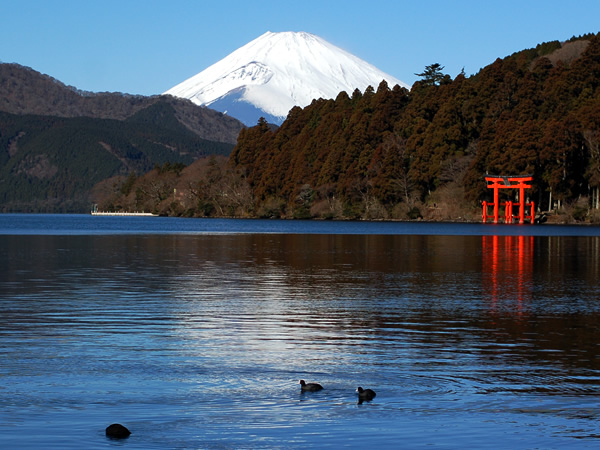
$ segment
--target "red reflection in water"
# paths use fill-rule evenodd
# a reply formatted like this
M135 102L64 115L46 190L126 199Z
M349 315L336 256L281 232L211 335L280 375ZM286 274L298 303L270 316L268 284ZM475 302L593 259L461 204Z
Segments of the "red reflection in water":
M482 266L484 292L490 300L492 310L500 310L499 301L507 302L506 307L513 309L514 313L522 314L523 302L531 298L531 293L533 273L533 258L534 236L483 236L482 251L483 268Z

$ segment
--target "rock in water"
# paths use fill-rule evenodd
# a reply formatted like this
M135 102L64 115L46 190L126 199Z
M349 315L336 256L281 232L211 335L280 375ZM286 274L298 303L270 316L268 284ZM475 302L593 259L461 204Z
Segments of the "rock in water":
M126 427L120 424L116 423L109 425L106 429L106 436L115 439L121 439L129 437L131 433Z

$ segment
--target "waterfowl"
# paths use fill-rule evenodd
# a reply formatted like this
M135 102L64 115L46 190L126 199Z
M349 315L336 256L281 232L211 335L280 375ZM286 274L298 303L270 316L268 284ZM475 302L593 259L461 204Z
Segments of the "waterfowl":
M105 431L107 437L114 439L121 439L129 437L132 433L126 427L117 423L115 423L108 426Z
M323 389L323 387L318 383L307 383L303 380L300 380L299 383L301 385L301 389L302 391L315 392Z
M365 400L369 401L373 399L376 395L376 394L373 390L369 389L363 389L360 385L357 389L358 396L360 400Z

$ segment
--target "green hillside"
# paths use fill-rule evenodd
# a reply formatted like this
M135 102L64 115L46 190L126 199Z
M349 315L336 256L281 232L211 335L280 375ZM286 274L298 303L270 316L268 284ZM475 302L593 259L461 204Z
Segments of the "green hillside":
M175 113L171 105L166 102L158 102L124 120L98 119L85 117L67 118L33 115L17 115L0 112L0 210L4 212L17 211L42 211L81 212L88 210L91 202L89 194L91 188L97 183L112 176L132 173L143 174L154 167L168 162L188 164L200 157L211 154L228 154L234 145L205 140L199 137L175 119Z

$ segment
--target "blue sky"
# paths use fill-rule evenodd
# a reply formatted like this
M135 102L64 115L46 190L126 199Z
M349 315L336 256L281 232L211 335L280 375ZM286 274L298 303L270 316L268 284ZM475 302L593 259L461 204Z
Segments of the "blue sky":
M600 0L577 0L572 2L549 0L460 1L346 0L261 1L211 0L0 0L0 62L13 62L30 67L80 89L96 92L108 91L147 95L159 94L201 71L267 31L303 31L314 33L411 85L425 66L436 62L446 67L444 71L454 77L464 68L467 75L472 75L496 59L550 40L565 40L575 35L600 32Z

